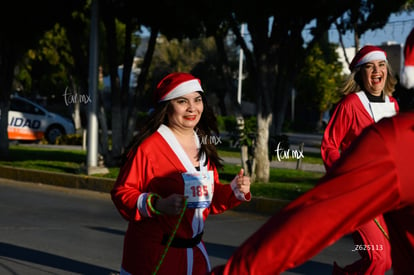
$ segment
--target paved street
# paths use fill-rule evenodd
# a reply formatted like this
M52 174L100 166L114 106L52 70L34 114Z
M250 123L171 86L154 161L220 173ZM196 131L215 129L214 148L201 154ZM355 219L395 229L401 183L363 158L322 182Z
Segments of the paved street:
M90 191L62 188L46 185L0 179L0 274L38 275L55 274L110 274L117 271L119 267L122 247L122 237L126 226L110 203L108 195Z
M117 274L121 259L123 235L127 224L120 216L114 207L108 194L91 191L58 187L33 183L20 182L0 178L0 274L43 275L57 274L61 275L76 274ZM216 216L210 216L207 222L204 238L213 266L223 264L238 246L267 220L268 216L254 214L237 211L229 211L224 214ZM337 260L340 264L352 262L358 256L352 251L353 247L352 241L349 237L345 237L301 266L282 275L315 274L330 274L333 260Z

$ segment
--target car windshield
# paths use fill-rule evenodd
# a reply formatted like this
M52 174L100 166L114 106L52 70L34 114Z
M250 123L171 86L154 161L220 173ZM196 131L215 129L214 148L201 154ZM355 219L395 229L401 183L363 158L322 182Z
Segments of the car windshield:
M16 98L11 99L11 103L10 110L19 112L26 113L41 115L42 115L46 114L40 109L36 106L27 102L20 100Z

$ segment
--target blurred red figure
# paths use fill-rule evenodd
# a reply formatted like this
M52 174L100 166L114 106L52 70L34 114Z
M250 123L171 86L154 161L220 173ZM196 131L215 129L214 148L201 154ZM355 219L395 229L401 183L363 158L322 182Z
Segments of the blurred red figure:
M317 186L291 203L271 218L239 247L225 265L214 268L211 274L240 275L275 275L302 264L320 251L379 215L384 214L389 232L394 275L413 275L414 251L414 179L413 167L414 145L414 112L405 112L383 120L366 128L350 147L320 181ZM370 249L378 250L382 248L371 243Z
M404 65L401 76L401 83L405 88L409 89L414 88L414 29L412 29L407 38L404 47Z

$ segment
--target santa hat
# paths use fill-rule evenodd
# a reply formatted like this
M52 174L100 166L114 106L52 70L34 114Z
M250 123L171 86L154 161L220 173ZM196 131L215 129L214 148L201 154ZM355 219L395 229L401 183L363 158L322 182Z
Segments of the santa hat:
M401 83L405 88L410 89L414 88L414 29L412 29L406 40L404 48L404 65L402 69L401 76L401 80L400 78Z
M203 92L201 85L201 81L189 73L177 72L176 73L172 73L163 78L158 84L155 90L155 101L158 103L164 101L170 100L184 95L198 91Z
M366 63L370 62L374 60L382 60L387 61L387 57L386 52L382 49L376 46L368 45L360 49L353 59L349 67L351 71L357 67L358 67Z

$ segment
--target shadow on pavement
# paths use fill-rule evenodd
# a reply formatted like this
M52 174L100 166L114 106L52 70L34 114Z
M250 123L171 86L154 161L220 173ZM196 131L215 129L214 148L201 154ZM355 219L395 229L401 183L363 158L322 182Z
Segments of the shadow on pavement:
M322 263L310 260L295 268L289 270L283 273L287 275L292 274L320 275L323 274L332 274L332 264ZM229 259L234 252L238 248L234 246L222 245L214 243L206 242L205 241L205 245L208 252L209 256L218 258L223 259Z
M332 264L328 264L310 260L295 268L286 271L284 274L288 275L289 274L298 274L315 275L328 274L332 274Z
M216 243L205 242L205 246L207 251L209 255L209 256L225 259L231 258L230 257L237 248L238 247L232 246L216 244Z
M108 228L104 227L88 226L87 227L87 228L98 231L112 234L119 235L125 235L125 230L121 230Z
M41 265L55 268L69 272L80 274L115 274L119 271L112 270L102 267L86 263L81 262L67 258L55 255L37 250L0 242L0 256L14 259Z

